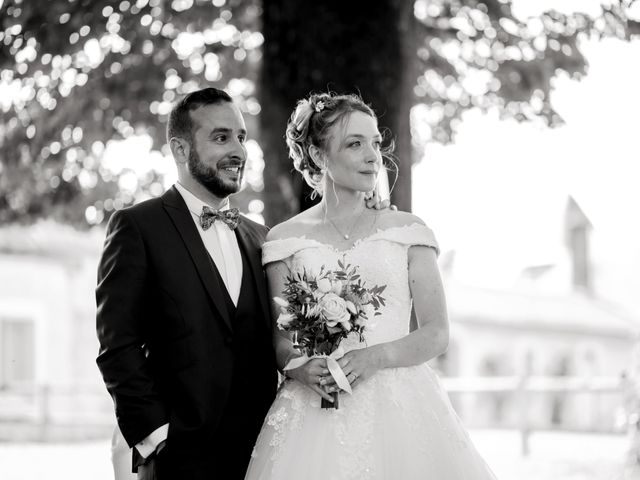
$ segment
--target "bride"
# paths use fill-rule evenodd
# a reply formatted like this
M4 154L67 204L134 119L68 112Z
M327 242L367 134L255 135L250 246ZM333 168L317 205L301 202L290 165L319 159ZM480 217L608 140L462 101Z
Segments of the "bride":
M320 409L321 398L332 399L331 393L338 389L323 359L317 358L287 372L285 380L265 420L253 452L246 479L319 479L400 479L477 480L494 479L493 474L476 451L442 389L436 375L425 362L445 352L448 341L448 324L443 289L436 261L438 246L432 232L419 218L409 213L365 208L364 194L374 189L382 161L381 137L374 112L357 96L322 94L300 101L287 126L286 139L294 165L310 186L323 195L322 202L272 229L263 248L263 258L272 298L282 294L287 276L294 271L319 271L322 266L333 270L341 259L357 267L366 285L386 285L383 313L368 320L362 343L354 334L341 342L346 354L338 361L352 388L352 396L341 391L338 409ZM298 354L288 333L276 330L275 345L280 369ZM420 328L410 333L409 327L412 302Z

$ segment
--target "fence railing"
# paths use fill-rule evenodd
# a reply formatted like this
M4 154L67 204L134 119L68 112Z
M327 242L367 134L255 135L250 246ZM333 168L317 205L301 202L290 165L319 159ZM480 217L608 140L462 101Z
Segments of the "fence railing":
M591 394L595 395L612 394L623 396L625 392L625 385L622 378L607 376L578 377L566 376L539 376L523 374L519 376L465 377L443 377L442 382L446 391L451 395L462 394L486 394L507 393L515 396L515 400L520 410L518 429L520 433L522 454L527 456L530 452L530 437L535 428L529 417L529 406L534 395L543 394ZM611 412L612 416L616 412Z
M9 422L38 425L44 429L55 424L98 426L105 427L114 424L114 417L111 401L105 389L95 384L51 385L15 384L0 388L0 423ZM612 394L625 395L625 385L621 378L608 376L586 377L559 377L527 375L498 377L442 377L442 382L445 389L451 396L462 394L486 394L507 393L513 395L520 411L518 429L521 435L521 448L524 455L529 453L529 437L536 427L528 419L528 409L534 395L559 393L568 394Z
M14 383L0 387L0 422L4 421L46 424L64 421L82 423L88 421L95 425L104 425L113 424L114 416L111 401L105 388L92 384L54 385L48 384Z
M513 392L520 391L548 393L558 392L577 393L597 392L602 393L619 393L622 387L621 378L600 376L596 377L572 377L526 376L506 376L500 377L496 376L486 377L442 377L442 381L447 392L468 393Z

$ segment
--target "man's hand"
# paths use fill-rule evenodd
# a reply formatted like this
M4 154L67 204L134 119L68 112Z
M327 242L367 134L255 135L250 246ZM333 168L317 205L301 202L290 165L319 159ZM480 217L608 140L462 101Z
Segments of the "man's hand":
M144 464L138 466L137 473L137 480L157 480L156 467L156 454L154 453L150 458L146 460Z
M157 480L157 475L156 470L158 457L166 446L166 442L164 439L156 448L156 450L147 458L143 464L138 466L137 472L137 476L138 480Z
M391 205L389 199L381 199L377 190L377 189L372 192L368 193L365 197L365 203L367 208L379 210L384 210L388 208L395 211L398 209L395 205Z

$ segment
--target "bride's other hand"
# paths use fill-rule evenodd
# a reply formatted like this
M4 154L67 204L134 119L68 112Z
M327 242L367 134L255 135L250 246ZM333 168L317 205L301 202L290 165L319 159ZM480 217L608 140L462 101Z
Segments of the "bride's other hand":
M326 364L326 360L322 358L315 358L297 368L283 372L288 377L298 381L329 401L333 402L333 397L324 390L324 382L329 374ZM273 321L273 333L274 347L279 370L282 371L290 360L300 355L299 351L295 348L291 333L281 330L278 326L277 321ZM281 261L269 263L266 268L269 290L271 299L282 293L286 287L286 279L290 272L286 264ZM272 301L272 318L277 319L281 312L280 307Z
M367 380L383 367L381 351L378 345L366 348L353 350L346 353L338 362L352 388L353 388L363 381ZM326 383L330 391L337 391L339 388L332 377L328 377L331 379Z
M333 402L333 397L324 390L324 382L328 373L326 362L326 360L322 358L317 358L309 361L300 367L287 371L286 375L291 378L296 380L309 388L327 400Z

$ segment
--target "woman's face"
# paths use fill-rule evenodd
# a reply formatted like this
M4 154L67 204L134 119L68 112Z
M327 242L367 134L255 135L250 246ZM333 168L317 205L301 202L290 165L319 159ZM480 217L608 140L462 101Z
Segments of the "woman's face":
M378 130L377 119L365 113L357 111L350 114L343 121L339 121L331 128L327 153L327 170L329 178L338 186L356 191L367 192L374 190L377 180L377 176L382 164L381 146L382 138Z

